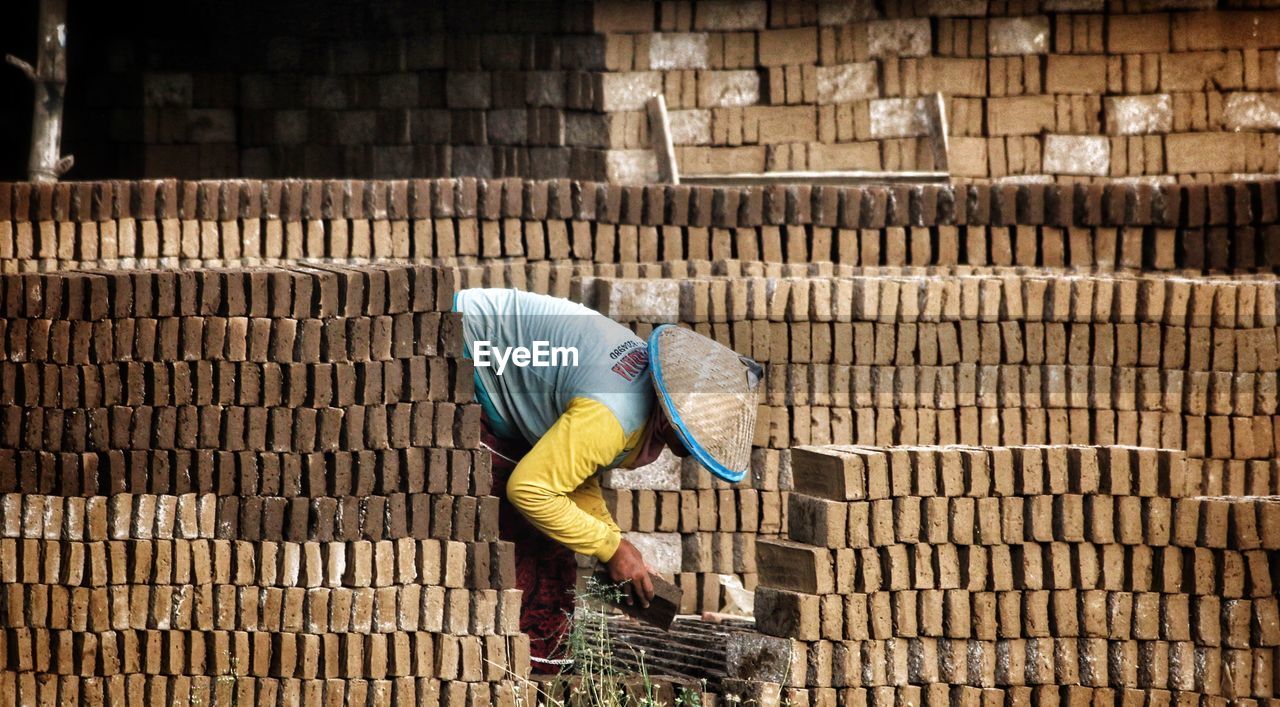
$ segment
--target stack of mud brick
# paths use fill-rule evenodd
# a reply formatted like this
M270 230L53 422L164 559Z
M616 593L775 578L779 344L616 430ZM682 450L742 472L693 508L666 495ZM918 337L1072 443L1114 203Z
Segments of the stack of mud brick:
M1277 281L1271 278L1193 279L1156 276L1073 276L991 270L963 275L885 273L845 278L777 279L768 322L751 321L752 353L771 362L758 442L774 448L852 440L862 444L1136 444L1182 449L1194 460L1206 492L1256 495L1278 492L1275 466L1277 338ZM770 329L768 336L756 336L757 323ZM734 344L745 347L747 338L735 337Z
M677 161L686 173L727 173L784 170L908 170L934 167L923 98L939 91L945 98L950 137L949 168L955 176L983 179L1032 176L1046 181L1147 176L1168 180L1276 172L1279 167L1276 55L1280 45L1280 14L1273 10L1218 9L1219 2L1121 2L1050 0L1042 3L933 1L879 3L770 0L700 0L626 12L613 3L606 35L606 82L627 83L638 93L662 93L670 107ZM610 117L636 124L615 147L646 149L643 111L621 104Z
M437 259L466 268L468 281L526 283L568 293L574 276L656 277L710 274L716 262L734 260L789 268L788 274L823 274L834 264L857 266L1002 265L1112 270L1271 271L1280 261L1280 197L1275 180L1206 185L1054 185L847 187L796 185L761 188L657 185L630 187L595 182L447 179L387 181L333 180L121 181L48 184L0 183L0 266L11 272L48 260L66 264L104 259L373 258Z
M1051 185L872 187L628 187L593 182L449 179L445 180L139 181L0 186L0 271L22 272L116 258L134 268L177 264L184 258L295 263L311 258L406 259L438 266L451 287L515 287L583 301L645 335L660 323L681 323L754 357L768 367L750 476L733 488L690 466L670 465L604 481L617 519L651 558L686 589L686 611L719 609L732 600L725 574L752 590L757 578L754 543L786 533L791 446L803 444L1128 444L1185 450L1200 494L1276 494L1280 484L1276 455L1277 282L1271 273L1280 261L1280 202L1275 181L1201 185Z
M779 476L779 449L754 449L751 474L742 483L731 485L714 478L695 463L671 458L635 471L616 470L605 474L606 501L625 536L643 552L653 569L668 575L685 591L681 613L699 613L746 605L745 594L756 587L756 540L779 537L786 526L786 508Z
M684 173L916 169L934 166L921 99L939 91L946 97L952 174L970 179L1218 179L1280 171L1277 52L1280 48L1280 13L1268 3L1207 0L1048 0L1032 3L997 0L727 0L419 3L383 0L356 8L237 0L205 13L189 41L159 42L144 14L101 10L85 20L102 31L85 57L117 56L110 66L71 65L72 73L93 89L72 111L104 111L111 119L69 126L74 147L94 174L134 173L149 176L276 176L405 178L412 175L597 179L641 184L657 176L644 102L662 94L669 107L678 163Z
M449 313L453 287L449 273L426 264L202 264L164 269L120 268L120 264L0 275L0 689L16 704L384 704L513 705L528 664L528 638L519 634L512 545L497 540L497 498L490 495L490 458L479 445L479 406L473 403L470 363L462 359L459 315ZM158 249L162 231L143 226L133 235L142 249Z
M982 274L906 273L885 268L882 273L816 278L742 276L669 281L596 278L595 307L629 322L631 316L684 323L766 364L767 372L751 476L733 488L686 464L682 474L662 477L647 470L636 478L651 483L643 490L615 490L615 515L627 530L682 533L684 573L698 573L698 609L720 603L719 575L735 573L750 590L760 570L752 550L760 539L786 530L789 447L798 444L1125 444L1186 450L1193 491L1210 494L1267 495L1280 493L1280 467L1274 459L1277 434L1277 282L1271 278L1198 279L1152 276L1071 276L983 269Z
M1054 446L799 447L793 450L789 539L757 543L760 582L754 610L761 635L736 635L729 649L730 688L743 698L796 705L1161 704L1274 704L1280 660L1280 623L1274 582L1280 555L1280 503L1274 498L1188 496L1191 479L1182 452L1122 446Z
M199 17L197 34L183 41L157 42L143 13L88 13L83 20L104 31L87 39L92 53L121 59L110 71L88 64L71 69L94 91L73 97L69 112L102 111L121 128L109 135L97 124L73 125L69 138L93 172L212 178L305 175L309 177L509 176L641 181L654 167L653 154L627 149L645 127L614 112L640 109L652 94L628 76L607 70L605 29L614 21L615 10L588 2L509 2L493 0L423 4L401 0L379 0L357 9L289 0L267 6L247 0L233 0ZM656 6L638 3L621 14L645 11L652 17Z

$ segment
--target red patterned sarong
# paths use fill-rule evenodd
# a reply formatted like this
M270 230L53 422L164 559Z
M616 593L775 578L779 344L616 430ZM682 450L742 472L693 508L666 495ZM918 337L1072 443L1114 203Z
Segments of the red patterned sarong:
M491 450L493 477L492 494L500 499L500 538L514 543L517 587L523 592L520 622L520 630L529 635L531 656L545 660L556 660L564 657L570 618L573 611L577 568L573 552L547 536L527 521L524 517L506 498L506 483L518 462L528 450L528 446L494 436L486 421L482 427L482 443ZM541 673L556 672L552 665L535 663L533 671Z

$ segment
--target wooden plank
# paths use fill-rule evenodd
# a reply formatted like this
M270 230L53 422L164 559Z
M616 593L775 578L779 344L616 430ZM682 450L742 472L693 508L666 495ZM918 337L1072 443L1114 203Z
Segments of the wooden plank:
M796 171L788 172L709 174L686 175L682 178L684 184L700 184L734 186L745 186L794 183L816 185L860 185L917 183L921 184L948 183L951 177L948 172L926 171L894 172L876 171L815 172Z
M649 99L646 105L650 127L652 149L654 150L661 182L677 185L681 183L672 140L669 117L663 95L657 95Z
M931 100L925 101L925 110L929 120L931 144L933 154L935 171L949 173L949 141L945 105L942 93L934 93Z

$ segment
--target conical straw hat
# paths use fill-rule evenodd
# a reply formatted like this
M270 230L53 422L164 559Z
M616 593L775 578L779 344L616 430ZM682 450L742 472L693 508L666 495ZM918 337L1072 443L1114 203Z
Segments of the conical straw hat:
M656 329L649 338L648 349L651 374L660 404L691 455L716 476L735 483L742 480L748 468L757 414L758 399L763 370L760 364L700 334L672 325L665 325Z

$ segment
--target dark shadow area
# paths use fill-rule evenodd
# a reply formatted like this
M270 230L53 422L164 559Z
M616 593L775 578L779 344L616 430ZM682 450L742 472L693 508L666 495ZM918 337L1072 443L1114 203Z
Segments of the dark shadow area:
M6 63L0 65L0 148L0 180L12 180L25 179L30 135L33 92L31 84L17 68ZM21 0L10 4L5 9L5 20L0 23L0 55L13 54L25 60L33 60L35 47L36 15L37 3L33 0Z
M265 101L292 101L303 94L302 76L340 75L350 82L349 108L363 108L376 102L376 89L353 78L352 73L386 71L370 54L380 38L439 32L440 3L403 0L304 2L297 0L234 0L179 3L143 0L126 3L70 2L68 9L68 76L62 152L76 156L69 180L155 176L220 178L242 175L241 152L247 147L274 149L273 115L243 104L244 75L273 76ZM31 124L32 85L17 69L3 64L0 77L0 180L25 179ZM14 0L0 25L0 55L11 53L34 63L38 0Z

